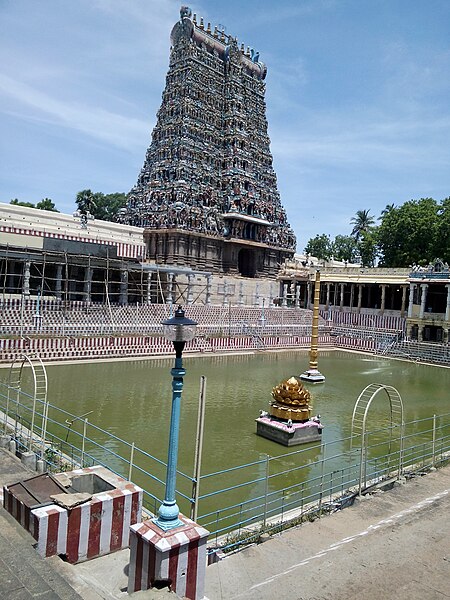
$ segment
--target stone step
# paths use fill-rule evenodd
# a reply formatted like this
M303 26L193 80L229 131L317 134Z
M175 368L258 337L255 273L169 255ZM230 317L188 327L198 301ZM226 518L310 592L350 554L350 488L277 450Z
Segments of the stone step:
M30 600L35 598L41 600L80 600L80 597L61 575L55 571L53 566L39 556L33 546L35 541L29 533L18 524L4 508L0 506L0 520L2 524L0 532L0 598L11 600Z

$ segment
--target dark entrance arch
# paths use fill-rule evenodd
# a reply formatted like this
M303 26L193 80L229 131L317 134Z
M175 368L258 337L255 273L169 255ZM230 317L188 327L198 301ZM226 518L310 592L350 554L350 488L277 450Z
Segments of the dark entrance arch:
M247 249L240 249L238 256L238 269L240 274L245 277L255 277L256 271L256 267L255 252L251 250Z

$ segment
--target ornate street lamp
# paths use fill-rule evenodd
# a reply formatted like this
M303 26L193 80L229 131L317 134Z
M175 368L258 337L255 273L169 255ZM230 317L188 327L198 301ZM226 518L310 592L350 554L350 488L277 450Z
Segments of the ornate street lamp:
M164 500L158 511L158 515L154 522L160 528L165 531L183 525L179 518L179 508L176 502L176 482L178 451L181 396L185 371L182 365L182 354L185 344L195 337L197 322L187 318L181 306L177 308L174 317L162 322L164 337L173 343L176 355L174 367L171 371L172 379L172 406L170 426L165 496Z

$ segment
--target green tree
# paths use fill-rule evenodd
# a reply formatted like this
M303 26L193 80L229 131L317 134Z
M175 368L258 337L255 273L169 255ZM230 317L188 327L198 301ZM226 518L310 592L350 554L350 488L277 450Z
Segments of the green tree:
M423 198L419 200L407 201L402 205L389 211L382 216L380 225L378 229L378 244L380 252L382 265L388 267L407 267L413 263L420 264L427 264L436 258L439 234L439 212L441 207L433 198Z
M445 262L450 263L450 197L446 197L442 202L438 210L438 228L437 239L435 249L435 258L440 258Z
M105 194L99 193L95 194L97 209L96 209L99 216L97 218L109 221L115 221L118 213L120 209L125 207L127 202L127 195L124 193L115 192L117 193Z
M392 203L392 204L385 205L387 206L381 211L381 215L378 220L380 220L387 214L391 211L395 209L395 204Z
M32 208L35 208L35 205L32 203L28 202L20 201L16 198L10 201L10 204L20 206Z
M355 259L358 253L358 248L356 240L352 236L342 235L337 235L334 240L333 245L333 255L335 259L342 261L354 262Z
M42 210L44 210L54 212L59 212L56 208L54 203L51 199L46 197L47 198L44 198L36 204L36 208Z
M323 234L314 236L316 237L310 239L307 244L304 250L307 254L311 255L320 259L329 260L333 254L333 245L329 235Z
M96 207L95 198L93 193L90 189L86 189L77 193L76 200L76 204L80 213L84 215L88 213L92 214L95 218L95 211Z
M76 199L77 207L81 214L87 214L88 212L94 216L94 218L101 220L112 221L116 220L117 213L121 208L125 207L127 200L127 194L118 192L109 194L104 194L101 192L93 192L89 189L78 192Z
M354 226L353 227L351 234L354 238L358 241L364 232L368 232L375 223L375 218L370 214L370 210L358 210L355 216L350 220L350 224Z
M361 235L358 243L358 247L361 263L364 267L373 267L375 263L378 253L378 228L372 228L368 231L364 231Z

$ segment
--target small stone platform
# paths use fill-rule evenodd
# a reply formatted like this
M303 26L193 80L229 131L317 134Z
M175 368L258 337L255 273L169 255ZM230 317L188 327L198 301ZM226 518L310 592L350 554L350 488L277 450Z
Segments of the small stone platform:
M319 441L323 438L321 435L323 427L321 423L315 420L309 420L305 422L292 422L292 424L282 421L274 419L269 416L262 416L256 419L257 427L256 434L286 446L291 446Z

